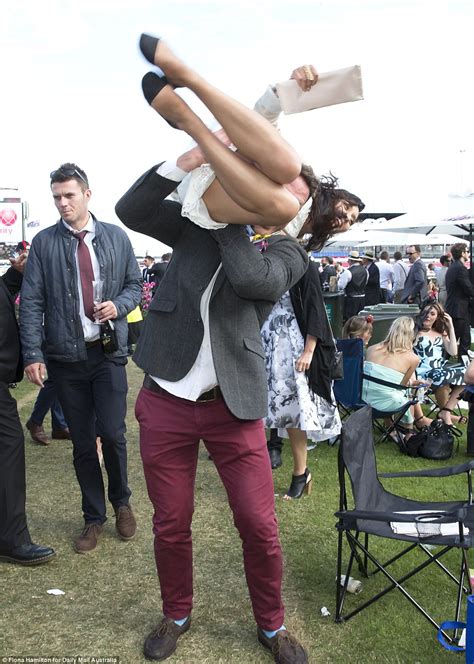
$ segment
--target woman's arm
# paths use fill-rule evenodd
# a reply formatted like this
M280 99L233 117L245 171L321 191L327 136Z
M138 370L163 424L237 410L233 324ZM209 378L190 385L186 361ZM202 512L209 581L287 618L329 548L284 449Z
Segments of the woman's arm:
M410 363L407 369L401 382L402 385L406 385L408 386L418 381L412 381L411 379L420 361L420 360L413 352L413 356L410 360Z
M445 312L444 316L448 327L448 332L443 338L444 347L447 353L452 356L456 356L458 352L458 346L451 316Z
M303 372L308 370L312 361L315 348L317 344L317 339L311 335L307 334L304 348L303 352L300 356L296 361L296 370L299 372Z

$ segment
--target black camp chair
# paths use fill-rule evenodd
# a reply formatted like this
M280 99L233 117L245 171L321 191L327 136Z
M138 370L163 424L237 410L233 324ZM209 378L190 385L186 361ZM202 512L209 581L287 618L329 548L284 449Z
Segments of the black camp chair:
M365 407L351 415L344 425L339 454L340 507L337 515L338 543L336 593L336 623L348 620L393 590L398 589L425 617L437 630L440 626L406 589L405 582L432 564L444 572L456 586L455 620L459 620L463 595L471 593L467 555L467 550L472 546L474 534L471 473L474 466L474 461L452 467L393 473L377 474L371 422L372 416L370 407ZM465 501L451 502L423 502L402 497L385 490L378 478L421 477L442 478L465 472L467 475L467 495ZM388 579L388 585L344 614L348 582L355 560L358 565L360 573L367 578L380 572ZM369 535L374 545L374 538L386 538L405 543L402 550L398 549L389 560L381 562L374 553L372 543L369 551ZM393 567L395 563L411 552L416 559L414 568L399 577ZM459 568L451 572L441 559L451 549L458 549L460 554ZM400 534L392 531L391 522L412 523L417 534ZM349 557L345 571L345 581L342 585L344 539L349 544ZM455 524L455 534L439 534L441 524ZM456 641L457 633L452 637L442 632L449 642ZM364 586L364 595L369 594L370 586L370 580ZM398 512L419 511L416 517ZM466 535L463 530L463 524L471 531ZM355 507L349 507L350 495ZM346 474L351 481L346 487ZM431 511L435 512L426 516Z

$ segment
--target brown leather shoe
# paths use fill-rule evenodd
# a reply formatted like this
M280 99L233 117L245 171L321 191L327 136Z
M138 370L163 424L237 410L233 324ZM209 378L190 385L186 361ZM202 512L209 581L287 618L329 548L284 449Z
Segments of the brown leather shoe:
M257 630L258 639L261 644L272 652L274 660L277 664L308 664L308 654L301 644L286 630L281 630L272 638L267 637L259 627Z
M103 530L103 526L96 523L91 524L86 524L81 534L74 542L74 548L77 553L84 554L96 549L98 539Z
M144 654L146 658L160 661L169 657L176 649L178 638L189 629L191 622L190 615L182 626L177 625L172 619L164 617L161 622L147 637L144 644Z
M71 436L70 432L68 428L64 428L66 429L52 430L51 434L51 438L53 439L60 440L71 440Z
M44 430L43 426L35 423L30 420L26 421L26 428L29 430L32 440L40 444L45 446L49 444L49 440Z
M136 532L137 527L135 517L130 506L128 505L119 507L115 510L116 520L116 530L119 536L122 540L127 541L133 538Z

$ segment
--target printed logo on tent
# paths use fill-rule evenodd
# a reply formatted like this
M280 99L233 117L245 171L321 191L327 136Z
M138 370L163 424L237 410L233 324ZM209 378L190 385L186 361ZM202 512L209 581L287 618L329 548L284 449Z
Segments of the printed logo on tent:
M17 213L12 209L5 208L0 210L0 220L2 224L6 226L10 226L14 225L17 219Z

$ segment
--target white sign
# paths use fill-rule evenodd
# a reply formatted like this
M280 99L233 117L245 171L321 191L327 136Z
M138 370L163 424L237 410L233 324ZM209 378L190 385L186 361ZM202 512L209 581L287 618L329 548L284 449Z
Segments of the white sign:
M22 207L21 202L2 202L0 199L0 241L9 244L16 244L22 240Z

